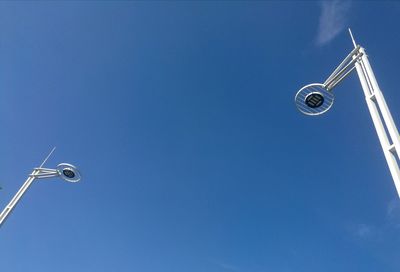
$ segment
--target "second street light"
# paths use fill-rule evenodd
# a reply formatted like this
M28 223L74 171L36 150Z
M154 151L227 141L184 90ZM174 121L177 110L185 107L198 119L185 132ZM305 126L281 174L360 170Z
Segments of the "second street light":
M298 110L307 115L319 115L324 113L330 109L334 101L333 89L355 69L357 72L365 97L369 111L375 127L390 171L398 194L400 198L400 169L399 165L400 159L400 139L399 134L383 95L380 89L364 49L359 45L356 44L349 28L350 35L355 48L349 54L325 81L324 83L317 83L306 85L298 91L295 97L295 102Z

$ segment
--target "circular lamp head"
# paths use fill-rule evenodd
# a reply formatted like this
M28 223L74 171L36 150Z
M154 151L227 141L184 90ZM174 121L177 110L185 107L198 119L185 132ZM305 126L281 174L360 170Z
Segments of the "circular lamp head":
M323 84L318 83L314 83L305 86L298 91L295 97L295 102L298 109L303 113L307 115L317 115L322 114L329 110L333 104L334 100L333 92L327 90Z
M65 163L61 163L56 168L61 178L69 182L76 182L80 181L81 177L80 173L79 172L76 167L70 164Z

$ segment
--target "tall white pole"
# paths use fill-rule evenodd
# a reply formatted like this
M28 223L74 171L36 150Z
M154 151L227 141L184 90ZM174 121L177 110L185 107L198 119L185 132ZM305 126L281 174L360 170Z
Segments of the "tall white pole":
M386 159L399 196L400 198L400 169L399 165L400 161L399 154L400 156L400 139L399 134L390 112L383 95L380 89L366 54L364 48L359 48L362 55L359 61L355 65L365 96L367 104L369 110L374 124Z
M12 211L22 197L32 184L35 179L36 179L36 175L40 173L40 168L42 167L52 154L55 151L56 147L54 147L47 156L42 163L39 168L35 168L21 187L11 200L9 203L0 214L0 228L8 216Z
M35 169L32 173L24 183L9 203L0 214L0 228L8 216L12 211L24 194L29 188L35 179L35 174L36 174L40 171Z

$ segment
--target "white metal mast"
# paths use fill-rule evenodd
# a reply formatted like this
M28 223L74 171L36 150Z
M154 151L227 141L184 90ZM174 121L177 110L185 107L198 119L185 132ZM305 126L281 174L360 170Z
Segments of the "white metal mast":
M399 165L400 159L399 157L400 153L400 139L398 130L382 93L380 89L364 48L360 47L359 51L362 53L355 65L361 84L370 113L374 124L386 159L399 196L400 198L400 169ZM350 29L349 30L350 34L354 44L355 45L354 39Z

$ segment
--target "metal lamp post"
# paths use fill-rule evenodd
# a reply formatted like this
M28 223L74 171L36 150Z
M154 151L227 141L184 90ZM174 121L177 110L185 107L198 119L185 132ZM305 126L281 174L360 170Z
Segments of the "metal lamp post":
M364 48L356 44L349 28L350 35L355 48L349 54L327 79L324 83L317 83L306 85L298 91L295 97L295 102L298 110L307 115L319 115L324 113L330 109L334 102L333 89L356 68L356 70L364 92L367 104L369 110L375 127L398 194L400 198L400 169L399 165L400 159L400 139L399 134L383 95L380 89L370 64Z
M29 176L17 193L14 196L9 203L0 214L0 227L2 226L6 219L10 214L24 194L32 184L35 180L55 177L59 177L66 181L74 183L79 181L82 177L76 167L70 164L64 163L59 164L55 169L43 168L43 166L55 149L54 147L53 149L39 167L33 169L33 172Z

